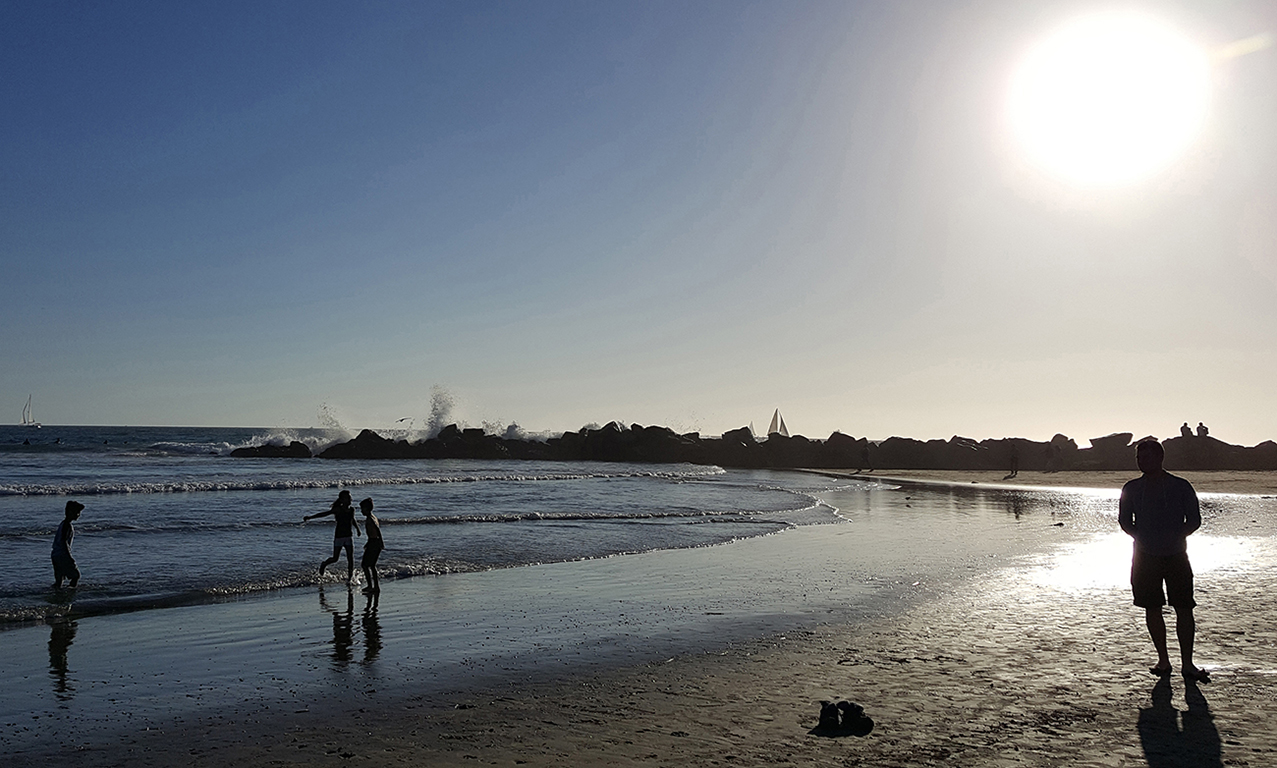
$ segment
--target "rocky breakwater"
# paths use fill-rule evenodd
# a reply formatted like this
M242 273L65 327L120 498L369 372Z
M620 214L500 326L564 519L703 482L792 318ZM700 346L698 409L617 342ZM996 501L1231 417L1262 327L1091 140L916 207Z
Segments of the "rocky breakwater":
M230 456L242 458L312 458L312 452L307 444L297 441L291 441L287 446L268 444L237 448L231 451Z
M961 437L923 441L895 436L879 442L835 432L823 440L775 435L759 441L747 426L710 438L694 432L681 434L662 426L623 425L614 421L602 427L571 431L547 440L515 439L450 425L433 438L415 441L387 439L368 429L349 442L333 445L317 455L324 459L443 459L447 458L662 463L689 463L745 468L824 468L874 470L904 469L1041 471L1096 470L1132 470L1134 466L1132 433L1119 433L1092 439L1090 448L1080 448L1075 441L1061 434L1044 443L1021 438L977 440ZM1269 441L1250 448L1232 445L1209 437L1178 437L1165 440L1167 469L1277 470L1277 444ZM300 442L287 447L271 446L237 449L232 456L277 457L307 457L311 452Z

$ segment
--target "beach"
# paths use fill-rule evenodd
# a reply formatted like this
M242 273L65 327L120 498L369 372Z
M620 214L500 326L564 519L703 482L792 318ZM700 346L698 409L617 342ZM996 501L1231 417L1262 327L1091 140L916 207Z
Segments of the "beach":
M1134 472L1114 471L1070 471L1048 472L1027 471L1010 477L1003 471L971 470L904 470L894 469L875 472L861 472L850 470L818 470L821 474L866 479L877 477L918 483L971 484L989 487L1024 488L1077 488L1120 489L1125 482L1133 478ZM1168 471L1189 480L1199 493L1219 493L1265 495L1277 495L1277 472L1224 470L1206 471L1180 470L1171 466Z
M1166 685L1148 673L1153 651L1122 581L1130 548L1108 530L1113 492L1009 491L884 483L881 491L844 490L825 495L845 519L718 545L398 582L370 612L371 599L340 587L294 590L221 604L85 619L65 646L55 625L2 632L11 695L40 702L23 718L4 718L6 751L30 765L716 765L1265 765L1277 754L1270 692L1277 665L1276 613L1266 596L1274 585L1271 501L1258 496L1204 496L1207 525L1192 543L1198 577L1198 662L1212 672L1212 682L1195 688L1175 674ZM875 725L869 734L834 738L813 734L821 701L842 699L862 704Z

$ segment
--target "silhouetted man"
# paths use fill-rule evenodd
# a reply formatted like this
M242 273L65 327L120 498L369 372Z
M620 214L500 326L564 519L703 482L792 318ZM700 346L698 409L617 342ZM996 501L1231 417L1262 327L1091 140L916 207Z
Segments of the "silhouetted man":
M1181 437L1189 438L1193 436L1193 430L1189 426L1187 422L1184 422L1181 427L1180 430Z
M1168 653L1167 632L1161 606L1168 602L1176 612L1176 633L1180 649L1183 676L1194 681L1208 681L1208 674L1193 665L1193 649L1195 633L1193 575L1187 553L1186 538L1201 526L1201 516L1197 496L1189 481L1163 471L1164 449L1156 440L1147 440L1138 444L1136 454L1142 476L1126 483L1122 490L1119 509L1119 524L1134 540L1131 580L1134 604L1145 609L1147 627L1158 654L1158 663L1149 670L1158 676L1169 675L1172 669Z

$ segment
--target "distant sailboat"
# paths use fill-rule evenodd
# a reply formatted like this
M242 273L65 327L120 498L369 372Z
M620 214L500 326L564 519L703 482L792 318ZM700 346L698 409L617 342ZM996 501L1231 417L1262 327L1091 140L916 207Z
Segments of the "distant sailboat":
M776 408L768 430L768 435L777 434L786 437L790 436L783 419Z
M22 425L35 428L41 428L40 424L34 420L32 413L32 397L30 394L27 403L24 407L22 414Z

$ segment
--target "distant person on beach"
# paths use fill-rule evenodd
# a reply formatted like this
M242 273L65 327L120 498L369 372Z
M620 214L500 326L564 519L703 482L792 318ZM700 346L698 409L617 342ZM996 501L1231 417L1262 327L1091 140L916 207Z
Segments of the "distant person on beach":
M365 526L367 533L366 541L361 563L361 567L365 577L366 587L363 591L368 594L379 593L379 580L376 568L376 564L384 545L378 519L373 513L374 504L372 498L366 498L360 502L360 509L365 518Z
M1002 480L1006 480L1014 478L1018 475L1019 463L1019 458L1018 451L1013 446L1010 456L1010 466L1009 473Z
M71 552L74 531L73 522L79 518L84 505L74 501L68 501L65 506L64 519L57 529L53 543L51 556L55 579L54 588L60 590L64 579L69 579L69 588L75 589L81 576Z
M1189 426L1188 422L1184 422L1180 429L1180 433L1181 437L1193 437L1193 430Z
M1204 438L1208 436L1209 432L1208 428L1200 421L1196 429L1196 433L1198 438Z
M353 580L353 539L351 533L352 525L356 534L362 535L355 518L355 514L351 502L352 498L349 490L342 490L329 511L305 516L304 521L331 515L335 518L333 553L331 557L321 563L319 570L321 577L328 566L337 562L344 548L348 563L348 581Z
M1149 670L1157 676L1169 675L1173 669L1168 655L1167 632L1162 607L1168 601L1176 613L1176 631L1182 664L1181 673L1187 679L1200 682L1208 681L1208 674L1194 665L1193 656L1195 634L1193 574L1187 553L1186 537L1200 528L1201 518L1197 494L1188 481L1163 470L1164 448L1155 440L1144 440L1137 445L1136 458L1142 476L1126 483L1122 490L1119 505L1119 525L1134 540L1131 579L1134 604L1145 609L1147 629L1158 654L1158 663Z

